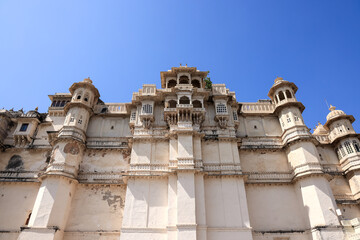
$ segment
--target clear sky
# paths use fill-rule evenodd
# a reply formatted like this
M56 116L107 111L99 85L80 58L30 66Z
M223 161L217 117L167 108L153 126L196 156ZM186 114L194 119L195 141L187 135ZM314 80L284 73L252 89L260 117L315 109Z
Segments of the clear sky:
M225 83L230 90L235 91L238 102L250 102L268 98L267 94L277 75L299 86L297 97L306 107L303 116L308 127L313 128L319 121L324 123L328 110L325 101L356 117L355 128L360 133L360 110L359 105L360 81L360 0L343 0L291 1L287 0L185 1L166 0L160 1L124 1L114 0L90 1L44 1L26 0L0 1L0 107L30 110L38 106L40 112L46 112L50 102L47 95L57 92L67 92L72 83L90 76L105 102L131 102L132 92L139 90L143 83L156 83L160 89L160 71L165 71L181 63L196 67L200 70L210 71L211 80L215 83Z

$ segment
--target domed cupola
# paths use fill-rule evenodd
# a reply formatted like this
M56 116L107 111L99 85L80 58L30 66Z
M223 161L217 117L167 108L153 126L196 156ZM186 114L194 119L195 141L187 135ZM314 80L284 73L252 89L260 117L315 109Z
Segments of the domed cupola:
M82 82L78 82L73 84L69 89L70 93L72 94L72 98L71 103L77 103L74 105L79 105L79 103L86 106L87 107L92 108L97 102L100 96L100 95L97 89L92 83L93 83L91 79L89 78L85 78ZM70 106L75 104L68 104L65 108L64 110L67 111L67 110Z
M327 116L327 121L324 126L325 128L329 129L330 133L329 136L330 141L333 142L343 137L344 136L355 134L355 132L352 126L352 124L355 120L355 118L351 115L347 115L344 111L340 110L336 110L336 107L330 105L330 109L329 107L330 112Z
M296 106L300 109L301 113L305 108L302 103L297 101L295 95L296 91L297 93L298 87L292 82L290 82L285 80L281 77L277 77L274 82L274 83L269 92L268 95L272 101L275 105L275 111L279 111L283 106L287 106L292 105Z
M69 89L71 93L72 97L71 101L65 105L64 110L66 116L63 127L59 134L59 137L70 137L80 141L84 142L86 137L85 134L88 124L90 118L93 113L93 108L96 104L100 96L100 95L96 87L92 84L92 80L90 78L86 78L81 82L74 83Z
M336 110L336 107L335 107L331 105L330 104L330 109L329 107L330 112L327 116L326 118L327 120L328 121L332 119L336 118L340 116L344 116L344 115L346 116L345 112L341 110Z

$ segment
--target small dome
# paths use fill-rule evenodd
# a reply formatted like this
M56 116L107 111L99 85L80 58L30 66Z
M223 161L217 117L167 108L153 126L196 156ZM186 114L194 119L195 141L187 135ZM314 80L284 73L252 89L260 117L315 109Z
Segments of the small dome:
M336 110L336 107L335 107L331 105L330 104L330 109L329 107L330 112L327 116L326 118L328 122L331 118L332 119L338 116L345 115L346 115L344 111L340 110Z
M328 132L323 125L319 122L317 126L316 126L313 134L318 135L323 135L328 134Z
M281 81L285 80L281 77L277 77L274 81L276 83L280 81Z

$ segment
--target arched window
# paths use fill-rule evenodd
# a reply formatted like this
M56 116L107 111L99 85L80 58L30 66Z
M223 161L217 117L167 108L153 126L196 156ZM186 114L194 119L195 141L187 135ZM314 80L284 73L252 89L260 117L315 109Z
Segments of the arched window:
M345 142L344 145L346 149L348 154L353 153L353 150L350 143L349 142Z
M51 105L51 107L55 107L57 102L55 101L53 101Z
M89 94L87 92L84 97L84 101L87 102L88 102L89 98Z
M202 108L202 103L200 102L202 101L197 100L193 101L193 107L196 108Z
M292 98L291 92L288 90L286 90L286 97L288 98Z
M175 87L177 84L176 80L172 79L168 81L168 86L166 87L170 88Z
M193 80L192 79L192 83L191 81L193 87L200 88L201 87L200 84L199 80L195 80L197 79Z
M83 92L79 92L76 99L79 100L80 100L82 96L81 97L82 93Z
M142 110L142 112L148 114L152 114L152 105L148 104L144 104L146 105L143 105Z
M180 98L179 103L180 104L190 104L190 99L188 97L184 96Z
M277 97L275 95L274 100L275 104L279 103L277 101Z
M279 100L281 101L285 99L284 93L281 91L279 93Z
M216 113L227 113L227 109L225 104L221 103L219 103L216 107Z
M354 140L353 143L354 148L356 152L360 152L360 148L358 142Z
M63 100L60 105L60 107L64 107L65 105L65 100Z
M174 100L170 100L168 103L168 108L176 108L177 102Z
M180 76L179 80L179 84L189 84L189 78L187 76L183 75L184 76Z
M296 115L294 115L294 118L296 122L299 121L299 117Z
M16 170L14 171L22 170L23 168L23 162L22 158L18 155L13 155L10 159L6 167L6 170Z
M61 103L61 101L57 101L56 106L56 107L60 107Z

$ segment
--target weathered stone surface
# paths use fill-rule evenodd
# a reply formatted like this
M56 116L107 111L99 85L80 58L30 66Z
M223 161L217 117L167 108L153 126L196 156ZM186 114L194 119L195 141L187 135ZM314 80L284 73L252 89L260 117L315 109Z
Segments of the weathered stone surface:
M318 124L312 135L302 119L303 104L296 100L297 85L278 77L268 93L271 100L260 100L254 103L238 102L235 96L223 83L205 87L206 73L193 67L181 66L161 73L161 90L153 84L144 84L142 89L132 95L131 103L104 103L90 78L70 86L69 93L59 93L49 96L52 102L47 113L38 113L37 109L28 112L0 109L0 239L73 240L136 240L140 239L169 240L239 240L301 240L360 239L360 150L359 137L352 128L353 117L331 107L325 125Z

